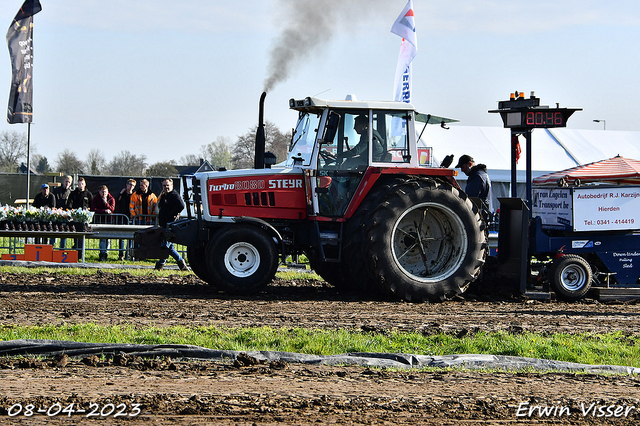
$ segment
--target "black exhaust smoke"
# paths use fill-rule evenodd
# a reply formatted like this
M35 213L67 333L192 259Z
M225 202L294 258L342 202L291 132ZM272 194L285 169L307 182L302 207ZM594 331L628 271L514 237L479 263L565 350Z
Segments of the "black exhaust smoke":
M254 169L264 169L264 160L266 141L264 123L264 104L267 92L263 92L260 98L259 111L259 121L256 133L255 150L255 154Z

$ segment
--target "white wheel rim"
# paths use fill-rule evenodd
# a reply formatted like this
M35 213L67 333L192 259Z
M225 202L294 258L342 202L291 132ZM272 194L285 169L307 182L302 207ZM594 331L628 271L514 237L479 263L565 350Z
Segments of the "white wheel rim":
M569 265L563 269L561 275L561 282L562 286L568 290L573 291L577 291L584 287L586 283L587 277L587 272L579 265Z
M256 272L260 264L260 255L257 249L251 244L244 242L240 242L234 244L227 249L224 260L226 269L233 275L241 278L250 276Z
M399 267L412 279L425 283L436 282L446 279L455 273L463 262L467 252L469 243L465 226L459 216L451 209L440 204L432 203L422 203L414 206L404 212L393 226L391 246L394 259ZM426 255L423 259L423 251ZM420 235L418 240L418 230Z

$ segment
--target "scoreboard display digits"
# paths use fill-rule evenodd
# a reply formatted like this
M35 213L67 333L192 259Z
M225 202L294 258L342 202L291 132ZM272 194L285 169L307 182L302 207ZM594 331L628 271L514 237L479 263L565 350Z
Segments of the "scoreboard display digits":
M550 111L527 111L524 115L524 123L522 123L528 127L565 127L566 125L562 111L552 110Z

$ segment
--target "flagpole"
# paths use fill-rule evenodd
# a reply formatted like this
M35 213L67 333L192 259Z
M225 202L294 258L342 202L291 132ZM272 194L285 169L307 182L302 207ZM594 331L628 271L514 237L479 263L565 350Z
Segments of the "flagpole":
M28 125L27 149L27 181L26 202L26 208L29 209L30 193L30 128L31 122L29 122Z

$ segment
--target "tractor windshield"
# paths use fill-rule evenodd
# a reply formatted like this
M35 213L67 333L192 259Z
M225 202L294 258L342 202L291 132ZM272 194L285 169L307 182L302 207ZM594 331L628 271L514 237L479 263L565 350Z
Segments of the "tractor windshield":
M299 118L293 134L291 147L286 166L292 167L295 159L298 162L302 161L302 165L310 165L312 155L315 142L317 138L319 124L321 115L309 112L300 112Z

